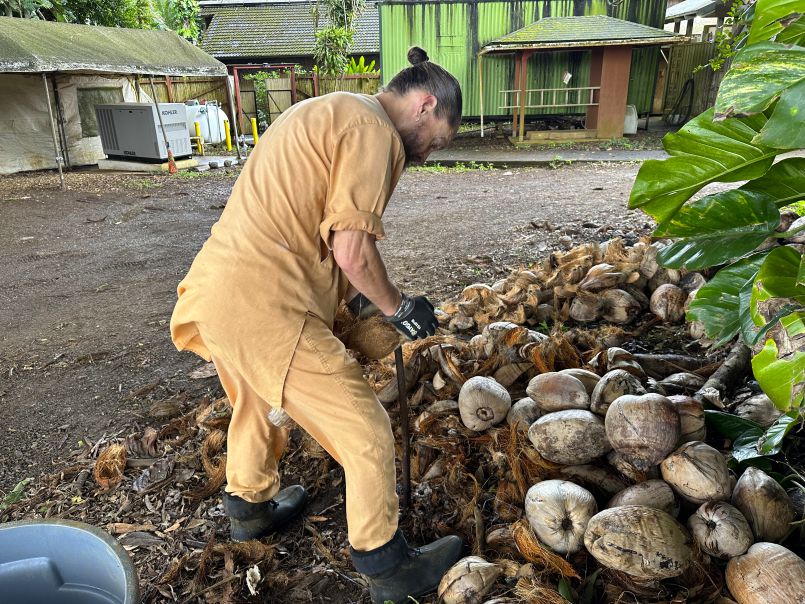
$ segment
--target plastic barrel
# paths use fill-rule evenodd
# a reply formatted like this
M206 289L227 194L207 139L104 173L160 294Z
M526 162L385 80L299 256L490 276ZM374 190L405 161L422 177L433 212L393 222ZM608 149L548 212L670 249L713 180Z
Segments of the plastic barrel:
M23 521L0 524L0 600L5 604L134 604L139 601L137 572L131 560L119 543L107 533L91 525L67 520Z

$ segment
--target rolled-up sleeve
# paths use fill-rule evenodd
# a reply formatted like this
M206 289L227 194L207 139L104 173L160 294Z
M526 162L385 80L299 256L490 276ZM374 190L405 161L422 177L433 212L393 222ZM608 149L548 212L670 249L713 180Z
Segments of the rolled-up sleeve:
M364 230L379 239L384 239L385 233L381 218L401 170L401 143L398 135L388 127L376 124L367 124L352 127L339 135L335 143L324 215L320 227L321 238L329 248L332 231L344 230Z

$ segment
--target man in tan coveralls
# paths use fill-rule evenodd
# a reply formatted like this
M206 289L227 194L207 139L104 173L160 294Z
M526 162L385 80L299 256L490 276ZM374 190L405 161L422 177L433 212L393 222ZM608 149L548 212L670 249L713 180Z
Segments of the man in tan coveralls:
M257 145L239 177L225 209L178 289L179 298L170 323L173 340L179 350L190 350L215 364L223 387L234 409L229 429L224 506L231 521L232 539L241 541L269 534L303 509L306 491L299 485L280 490L277 465L287 443L288 429L268 422L268 410L279 407L314 438L345 468L348 533L355 568L366 576L374 602L401 601L434 589L445 571L460 557L462 541L453 535L420 548L410 548L399 530L393 435L388 415L363 377L361 368L332 333L334 315L342 298L355 312L372 303L411 340L433 334L437 324L430 302L404 295L390 282L375 242L385 236L381 216L407 162L421 162L433 151L448 146L460 124L462 99L458 82L417 47L408 52L411 66L404 69L376 96L336 93L302 102L283 113Z

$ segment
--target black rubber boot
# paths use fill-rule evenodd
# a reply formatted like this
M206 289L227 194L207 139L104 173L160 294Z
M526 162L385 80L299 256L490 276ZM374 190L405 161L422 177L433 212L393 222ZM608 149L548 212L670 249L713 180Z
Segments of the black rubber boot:
M231 540L239 542L260 538L277 530L302 511L306 503L307 498L305 490L301 485L295 485L282 490L271 500L259 503L250 503L239 497L224 492L223 501L224 510L230 519L231 527Z
M458 536L448 536L420 548L412 548L408 546L402 532L398 529L391 541L380 547L367 552L362 552L350 549L354 567L367 578L373 604L382 604L390 601L398 604L402 604L408 601L408 596L417 597L434 590L447 570L461 557L463 542Z

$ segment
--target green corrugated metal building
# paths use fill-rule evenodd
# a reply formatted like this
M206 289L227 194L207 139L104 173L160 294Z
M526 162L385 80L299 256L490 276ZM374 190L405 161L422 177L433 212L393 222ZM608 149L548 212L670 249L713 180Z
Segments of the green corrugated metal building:
M387 0L379 4L381 60L381 71L386 82L407 64L406 56L409 46L416 45L425 49L432 60L445 67L460 80L464 97L464 116L478 117L480 108L478 86L477 53L487 43L545 17L597 15L605 15L659 28L663 27L667 0ZM551 53L531 58L527 88L553 88L563 86L562 78L567 72L572 75L570 86L586 86L589 73L589 51ZM636 106L639 113L649 113L654 93L660 52L658 48L634 49L627 102ZM514 76L513 60L498 57L484 60L484 107L487 115L510 115L511 111L498 109L502 97L499 91L511 88Z

